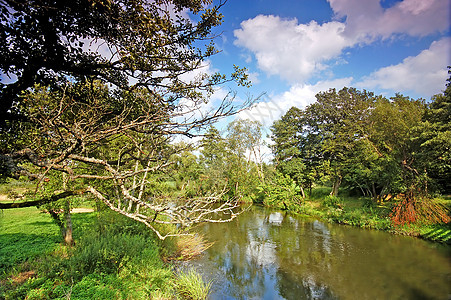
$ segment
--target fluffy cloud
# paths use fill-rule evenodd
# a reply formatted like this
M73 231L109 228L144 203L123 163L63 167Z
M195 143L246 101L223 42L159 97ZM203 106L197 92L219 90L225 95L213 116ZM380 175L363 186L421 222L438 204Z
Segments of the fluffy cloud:
M307 24L299 24L297 19L283 19L277 16L268 16L260 15L254 18L242 22L240 29L233 31L236 38L235 44L245 48L254 54L259 68L269 75L277 75L291 82L304 82L313 75L327 68L327 64L339 62L340 56L345 48L355 46L359 44L368 44L378 39L385 39L398 34L405 34L413 36L424 36L434 32L449 30L450 0L404 0L388 8L383 8L378 0L328 0L336 16L337 20L320 24L313 21Z
M444 38L431 44L429 49L424 50L417 56L405 58L402 63L382 68L374 72L357 84L357 86L361 86L367 88L374 88L387 89L400 92L405 92L412 91L421 95L427 95L431 96L440 92L444 89L445 81L447 77L447 71L446 66L451 64L451 60L450 56L451 50L451 38Z
M343 78L330 81L321 81L314 85L302 84L298 84L291 87L290 90L278 95L272 96L267 96L265 100L254 105L249 109L239 113L238 118L254 120L258 120L266 127L271 126L274 121L278 119L284 114L293 106L300 108L304 108L308 105L316 101L315 95L321 91L326 91L330 88L342 89L345 86L349 86L352 81L352 78Z
M434 32L447 30L449 26L449 21L450 9L449 0L405 0L397 3L391 7L386 9L382 8L378 0L328 0L337 17L341 18L346 17L346 27L344 34L349 38L360 42L364 41L369 42L377 38L387 38L394 34L407 34L413 36L424 36Z
M323 63L341 54L343 48L350 45L348 40L342 35L345 25L342 23L333 21L321 25L313 21L307 24L298 24L297 19L282 19L276 16L267 16L261 15L241 23L241 29L233 31L236 37L235 44L246 48L255 54L259 67L268 74L274 75L278 75L285 79L292 81L305 81L312 73L325 67Z

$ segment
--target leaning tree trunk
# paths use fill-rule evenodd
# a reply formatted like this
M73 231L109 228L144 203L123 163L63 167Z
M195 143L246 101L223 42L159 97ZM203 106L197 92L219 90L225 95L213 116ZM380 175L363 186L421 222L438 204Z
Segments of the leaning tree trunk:
M336 177L334 181L332 191L330 193L331 196L338 196L339 188L341 184L342 180L342 175L341 177L340 175Z
M301 195L304 200L306 198L304 190L301 184L300 189Z

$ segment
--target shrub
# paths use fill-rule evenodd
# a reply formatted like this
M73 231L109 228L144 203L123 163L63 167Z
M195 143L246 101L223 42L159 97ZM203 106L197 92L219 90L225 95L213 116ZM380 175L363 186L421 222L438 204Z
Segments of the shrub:
M390 217L393 225L398 226L409 224L413 224L419 222L427 224L449 223L451 219L449 215L449 210L438 202L428 198L417 198L405 196L393 207Z
M177 277L177 291L180 296L186 299L194 299L198 300L207 299L210 292L211 284L213 283L209 282L205 283L202 278L197 272L191 270L187 272L181 272Z
M272 181L272 182L263 184L258 188L259 192L259 198L262 199L263 204L267 206L272 207L294 211L299 211L301 203L301 200L298 194L300 189L296 184L294 180L289 177L288 175L284 175L280 173L276 173Z
M342 209L343 208L343 204L341 199L340 198L336 196L329 195L325 197L321 203L322 206L324 207L331 208Z

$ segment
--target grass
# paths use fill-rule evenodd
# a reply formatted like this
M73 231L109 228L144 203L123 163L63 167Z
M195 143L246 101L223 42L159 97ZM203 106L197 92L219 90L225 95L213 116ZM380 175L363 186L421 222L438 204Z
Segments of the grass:
M177 284L178 294L182 296L185 299L194 299L198 300L207 299L208 295L209 295L212 282L205 283L202 278L198 273L192 270L185 272L181 272L178 276Z
M32 260L41 255L54 251L61 239L58 226L54 224L50 216L41 212L34 207L0 211L0 274L6 272L19 263L23 263Z
M392 233L415 236L431 241L445 243L451 243L451 223L443 224L444 223L434 224L425 222L401 226L394 226L391 221L390 214L392 211L393 202L387 202L379 204L373 203L371 199L360 197L351 197L344 191L340 191L340 197L333 197L329 196L330 188L326 187L316 187L311 192L307 199L304 201L303 206L300 210L302 214L321 218L326 220L332 222L365 228L388 231ZM449 213L451 206L451 199L449 196L435 199L433 201L447 208Z
M177 299L205 299L211 284L203 282L199 274L190 273L175 275L171 265L163 262L161 255L163 243L157 239L145 226L112 212L72 214L76 247L69 248L61 244L61 239L58 227L53 222L50 216L35 208L22 208L2 211L0 218L0 299Z

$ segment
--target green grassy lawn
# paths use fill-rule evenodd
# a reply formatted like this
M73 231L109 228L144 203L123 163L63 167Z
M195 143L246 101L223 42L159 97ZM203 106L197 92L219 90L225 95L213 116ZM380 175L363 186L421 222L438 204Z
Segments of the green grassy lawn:
M6 210L0 211L0 275L20 263L30 261L39 256L55 250L61 240L58 226L54 223L49 215L42 212L34 207Z

